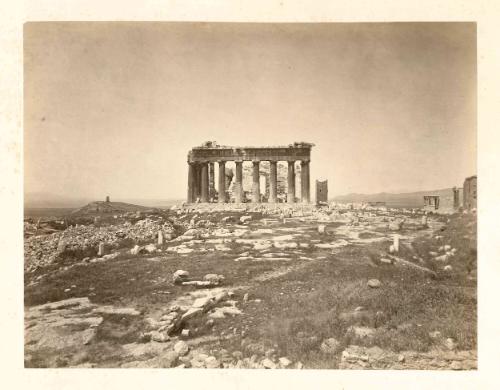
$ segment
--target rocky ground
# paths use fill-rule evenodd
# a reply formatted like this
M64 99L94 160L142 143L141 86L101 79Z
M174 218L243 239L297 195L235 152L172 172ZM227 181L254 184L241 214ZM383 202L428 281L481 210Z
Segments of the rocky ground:
M418 211L336 205L319 209L313 206L263 206L198 205L127 218L123 216L42 235L30 235L25 241L25 366L30 367L101 367L266 368L414 369L476 369L476 215L459 213L449 216L424 216Z

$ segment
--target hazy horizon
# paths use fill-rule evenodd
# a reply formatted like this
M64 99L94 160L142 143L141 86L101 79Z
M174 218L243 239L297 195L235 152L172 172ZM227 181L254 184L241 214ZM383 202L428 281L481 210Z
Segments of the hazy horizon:
M26 193L24 200L24 207L28 209L72 208L82 207L90 202L97 201L104 201L106 197L96 198L63 197L50 193ZM157 206L164 207L186 201L182 197L180 198L166 198L162 199L148 198L110 198L110 202L122 202L151 207ZM419 191L386 192L368 193L349 193L329 196L329 200L336 200L342 202L347 201L344 199L340 200L336 198L347 198L351 196L355 197L357 195L374 197L373 196L384 194L397 195L409 195L422 192L429 194L451 189L452 188L436 188ZM375 201L376 199L370 200Z
M215 140L222 145L280 145L300 141L312 142L311 187L314 195L314 179L328 179L330 197L351 193L410 192L461 186L465 178L476 173L476 28L474 23L388 23L300 24L174 23L45 22L24 24L25 81L24 154L25 162L25 194L51 193L66 197L102 200L107 194L113 199L183 200L186 195L187 171L186 156L189 149L207 140Z

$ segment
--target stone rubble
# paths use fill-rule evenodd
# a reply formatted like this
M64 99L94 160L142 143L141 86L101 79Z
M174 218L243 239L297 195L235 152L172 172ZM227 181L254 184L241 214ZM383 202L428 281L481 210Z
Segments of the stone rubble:
M313 232L292 227L276 228L270 218L266 224L269 228L255 228L255 218L251 215L246 215L239 219L232 217L224 217L224 228L218 228L212 223L199 217L190 219L191 228L173 240L174 229L172 224L143 220L133 224L124 224L134 233L122 232L119 227L100 228L81 226L47 236L33 236L27 239L36 242L36 237L42 237L51 242L57 238L53 252L58 256L80 244L81 238L73 239L71 234L77 235L83 228L83 242L91 249L99 248L103 241L111 248L120 240L104 239L103 235L120 232L119 239L134 237L138 243L129 252L134 255L164 251L185 255L189 253L206 251L230 252L237 243L240 252L234 261L287 261L299 259L328 258L324 256L299 256L309 250L320 250L324 253L333 253L336 248L357 243L393 240L393 231L404 231L397 238L405 241L408 229L421 223L402 218L392 221L384 216L384 209L354 209L331 206L323 210L290 208L285 211L272 211L261 205L242 208L246 212L261 212L265 215L283 215L291 219L297 218L323 221L323 225L312 225ZM243 314L236 301L238 295L224 287L224 276L213 273L205 275L202 280L191 280L189 271L177 270L172 276L172 281L179 286L194 286L198 288L171 302L169 307L159 315L146 319L148 327L143 334L144 339L126 346L129 354L148 355L152 350L155 357L141 362L126 362L121 367L168 367L187 368L191 367L208 368L230 367L245 368L304 368L301 362L293 362L286 357L279 357L273 349L260 351L246 359L242 353L226 354L197 350L191 342L197 339L197 329L189 328L190 320L197 318L215 331L221 318ZM342 353L340 365L346 368L366 368L397 367L417 367L424 358L415 356L410 353L393 354L374 347L370 348L350 346ZM104 314L117 314L137 318L142 314L136 309L94 305L86 300L52 304L51 310L64 310L66 305L91 308L88 314L74 322L89 325L79 336L76 343L88 344L92 340ZM319 348L324 353L334 356L339 354L341 345L334 337L322 341ZM369 338L375 333L375 328L355 326L347 330L360 338ZM471 364L465 356L463 360L450 360L447 366L451 369L467 369ZM349 229L339 227L331 228L328 222L348 221ZM92 229L99 236L85 241L86 228ZM454 251L448 244L438 252L450 257ZM378 288L382 283L376 279L370 279L366 284L372 288ZM357 307L349 316L365 315L368 310ZM454 340L445 340L443 345L454 353ZM220 211L222 205L209 205L208 213ZM314 226L323 237L319 240L312 239ZM180 216L185 215L187 207L173 209ZM382 257L381 263L394 263L395 259ZM223 337L229 337L241 330L235 328ZM249 303L248 292L242 296L242 303ZM386 234L374 230L383 227L390 229ZM233 210L235 206L226 204L226 209ZM27 255L33 257L37 252L32 251ZM148 239L156 243L145 244ZM261 302L257 298L249 302ZM330 236L330 229L336 233ZM278 232L278 236L268 236ZM114 253L106 256L118 256Z
M334 338L328 338L323 341L320 347L321 351L327 354L335 354L340 346L340 343Z
M477 369L477 353L473 351L446 352L441 350L434 350L429 352L425 352L406 351L398 353L393 352L376 347L363 347L355 345L350 345L341 353L341 360L339 364L339 369L392 369L419 370L423 369L430 370L466 370Z
M97 254L100 247L103 251L104 243L109 249L118 248L121 241L128 239L138 242L142 242L155 239L159 231L163 232L164 236L175 233L173 225L170 221L154 220L146 218L138 221L134 224L128 222L118 225L103 226L97 227L93 225L85 225L69 226L65 231L58 231L48 235L36 235L26 238L24 242L25 260L25 271L32 272L41 267L49 265L56 261L65 253L70 251L76 253L84 253L88 252Z

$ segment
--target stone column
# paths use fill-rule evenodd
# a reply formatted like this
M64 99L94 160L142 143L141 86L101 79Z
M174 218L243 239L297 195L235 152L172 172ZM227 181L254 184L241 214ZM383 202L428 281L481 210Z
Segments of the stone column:
M98 250L98 256L100 257L104 255L105 255L105 247L104 243L99 243Z
M207 164L206 162L201 164L201 201L204 202L208 202L209 200L209 188L208 167L208 162Z
M198 163L197 165L196 163L196 173L197 171L196 180L196 190L197 188L196 194L196 198L201 200L201 195L202 187L201 182L202 164Z
M269 200L270 203L277 203L277 161L270 161L270 173Z
M260 161L253 161L252 180L253 178L252 187L252 202L259 203L260 201L260 174L259 170L260 166Z
M309 161L301 161L301 195L302 203L309 203L310 201L310 176Z
M195 163L193 165L193 203L197 202L197 199L199 196L200 185L199 180L199 170L198 165L199 164Z
M235 202L238 203L242 203L243 201L243 193L242 166L243 162L241 161L236 161L235 164L236 164L235 179L234 188L233 186L235 193Z
M218 202L220 203L224 203L226 202L226 198L225 177L225 161L219 161L218 164L219 171L218 180Z
M294 203L295 201L295 174L294 161L288 161L288 173L287 177L288 181L287 196L287 203Z
M394 250L395 252L399 252L399 242L400 238L399 234L394 234L393 239L393 244Z
M194 198L194 188L195 184L194 171L194 164L192 163L188 163L188 185L187 202L189 203L193 203L195 199Z
M458 209L460 205L459 198L459 189L455 187L453 187L453 205L454 209Z
M211 201L215 196L215 171L214 164L215 163L211 162L209 164L209 197Z

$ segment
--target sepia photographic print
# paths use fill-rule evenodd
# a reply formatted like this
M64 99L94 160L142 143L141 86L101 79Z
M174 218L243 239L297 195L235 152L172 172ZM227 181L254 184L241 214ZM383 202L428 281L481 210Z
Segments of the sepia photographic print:
M24 362L25 368L150 368L390 370L477 370L477 81L476 22L288 23L156 22L29 22L24 24Z

